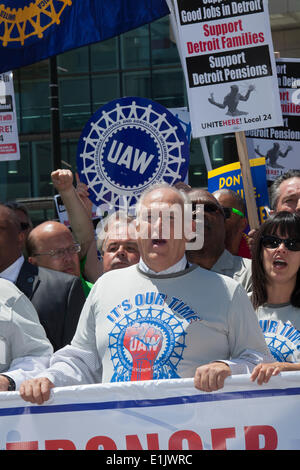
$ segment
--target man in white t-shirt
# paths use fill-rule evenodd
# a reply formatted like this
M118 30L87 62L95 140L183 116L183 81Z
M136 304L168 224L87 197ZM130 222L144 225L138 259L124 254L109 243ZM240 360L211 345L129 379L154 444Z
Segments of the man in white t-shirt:
M106 273L97 280L87 299L80 318L77 330L71 344L56 352L52 357L49 368L37 377L22 384L20 390L21 395L25 400L40 404L49 399L51 387L58 386L78 385L91 383L167 379L182 377L194 377L195 387L208 392L222 388L226 377L232 374L250 372L257 363L271 358L256 317L246 293L242 286L229 278L188 263L185 254L186 242L194 236L184 225L185 196L179 191L166 185L160 185L145 193L138 203L136 226L139 250L141 257L138 264ZM168 229L163 225L167 222Z

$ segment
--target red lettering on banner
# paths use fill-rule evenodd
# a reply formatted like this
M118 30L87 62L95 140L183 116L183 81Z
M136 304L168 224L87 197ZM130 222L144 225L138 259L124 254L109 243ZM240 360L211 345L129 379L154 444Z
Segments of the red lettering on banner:
M196 433L192 431L186 430L181 430L183 431L178 431L176 432L170 437L169 442L169 450L183 450L183 441L186 440L188 444L188 450L202 450L203 448L202 442L200 436Z
M129 450L144 450L137 435L128 435L130 436L126 436L126 449Z
M126 449L129 450L144 450L142 447L141 443L138 436L136 435L129 435L127 436L126 437ZM147 434L147 450L159 450L159 441L157 432L152 434Z
M97 436L92 438L87 442L86 446L86 450L99 450L99 447L103 448L103 450L117 450L117 446L113 440L106 436Z
M25 442L27 441L20 441L22 442L6 443L6 450L38 450L38 441L31 441Z
M159 441L157 432L152 434L147 434L148 451L149 450L159 450Z
M244 427L245 435L246 450L274 450L277 448L278 440L277 433L275 429L271 426L265 425L266 426L261 426L248 426ZM264 437L265 441L265 447L259 447L259 437L260 435Z
M73 442L69 440L60 439L58 440L46 440L45 443L45 450L76 450L76 447Z
M231 438L235 438L236 436L235 428L221 428L217 429L212 429L211 431L212 445L213 450L227 450L226 443L226 439Z
M266 425L244 426L245 444L245 450L273 450L277 449L278 441L278 436L276 431L272 426ZM191 430L178 430L169 437L168 450L203 450L203 445L200 435ZM159 439L159 433L151 433L140 435L136 434L123 436L119 436L125 438L125 446L126 450L160 450ZM227 450L227 439L236 439L236 427L229 427L227 428L221 428L211 429L211 440L212 450ZM116 443L113 439L107 436L94 436L87 442L85 450L118 450ZM53 440L45 440L45 450L76 450L76 446L71 440L65 439L55 439ZM19 442L10 442L6 443L6 450L39 450L39 441L21 441ZM143 449L142 441L143 443L146 437L146 449Z

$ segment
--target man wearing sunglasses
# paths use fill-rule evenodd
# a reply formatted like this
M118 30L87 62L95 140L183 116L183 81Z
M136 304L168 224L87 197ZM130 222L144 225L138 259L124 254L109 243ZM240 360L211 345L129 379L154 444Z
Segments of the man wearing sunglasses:
M223 208L212 194L203 189L195 189L188 193L190 201L194 204L195 208L193 216L197 220L198 207L203 206L204 210L204 242L203 247L199 250L188 251L187 256L190 261L202 267L230 277L242 284L247 292L251 292L251 260L246 258L232 255L225 247L226 232L225 231L226 215Z
M0 203L0 277L12 282L30 299L38 314L40 321L46 332L48 338L55 350L70 342L75 332L80 314L85 301L85 296L80 279L72 274L50 269L50 265L44 267L30 263L22 254L23 240L20 222L14 210ZM48 244L35 253L49 253L45 257L52 259L61 256L62 252L57 251L64 249L73 250L74 241L71 237L67 244L61 246ZM67 257L74 256L66 251L62 254Z
M223 208L225 215L225 230L226 234L225 239L225 247L232 255L251 258L251 253L247 241L247 237L245 232L248 222L246 215L246 206L244 201L240 195L231 189L223 188L213 192L213 195L218 201Z

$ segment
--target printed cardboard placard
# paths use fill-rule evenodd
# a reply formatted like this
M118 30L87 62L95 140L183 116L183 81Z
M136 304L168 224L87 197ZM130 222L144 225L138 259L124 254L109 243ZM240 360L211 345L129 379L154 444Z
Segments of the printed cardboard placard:
M292 169L300 169L300 59L293 58L291 59L282 58L276 59L279 93L283 117L283 127L275 127L246 131L246 136L249 158L265 156L266 160L266 170L267 180L272 181L283 174Z
M243 181L241 173L241 166L239 162L236 162L231 164L223 166L209 172L208 173L208 191L212 193L219 189L230 189L236 192L245 200ZM269 214L269 200L266 176L265 158L260 158L258 159L253 159L249 161L255 194L255 198L258 214L259 222L262 224Z
M18 133L15 100L13 82L13 72L8 72L6 73L0 74L0 161L7 161L20 160L20 154Z
M193 137L201 137L216 134L245 131L245 130L282 125L282 119L276 73L276 68L271 33L267 0L257 0L240 2L217 0L210 2L206 0L173 0L175 5L178 45L186 80Z

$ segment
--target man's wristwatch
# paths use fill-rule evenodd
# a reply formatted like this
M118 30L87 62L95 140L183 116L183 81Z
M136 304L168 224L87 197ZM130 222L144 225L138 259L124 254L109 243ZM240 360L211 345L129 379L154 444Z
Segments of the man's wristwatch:
M10 377L4 374L0 374L0 376L1 376L5 377L8 381L9 382L8 389L6 390L11 391L15 391L16 389L16 385L14 380Z

